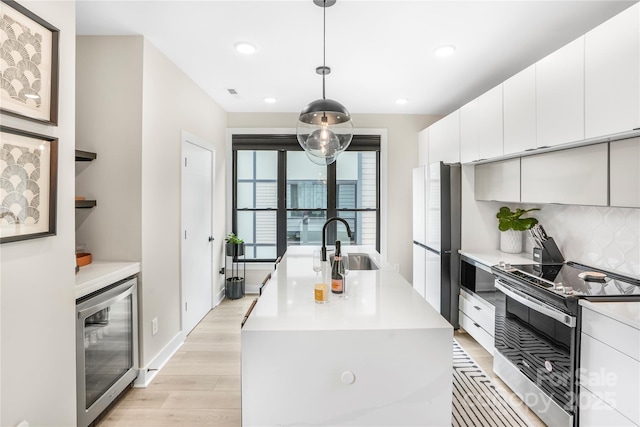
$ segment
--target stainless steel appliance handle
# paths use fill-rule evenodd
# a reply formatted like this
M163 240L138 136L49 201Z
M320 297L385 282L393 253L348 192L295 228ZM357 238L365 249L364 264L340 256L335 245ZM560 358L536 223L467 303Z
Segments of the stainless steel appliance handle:
M495 280L495 287L509 297L531 309L548 316L572 328L576 327L576 317L562 312L543 303L519 291L512 288L507 284L500 280Z

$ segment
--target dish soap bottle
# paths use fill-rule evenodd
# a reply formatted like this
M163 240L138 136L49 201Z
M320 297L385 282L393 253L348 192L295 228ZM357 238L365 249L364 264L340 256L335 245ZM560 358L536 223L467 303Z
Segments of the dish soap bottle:
M343 293L344 288L343 277L342 275L343 271L341 251L340 241L339 240L335 242L335 250L334 259L331 272L331 289L332 293L340 294Z

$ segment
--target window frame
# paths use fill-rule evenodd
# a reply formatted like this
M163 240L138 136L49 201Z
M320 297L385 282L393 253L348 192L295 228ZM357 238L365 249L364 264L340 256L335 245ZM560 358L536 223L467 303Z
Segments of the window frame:
M286 176L288 151L302 151L295 134L233 134L231 139L232 165L231 223L233 232L237 233L237 215L239 211L272 211L272 208L247 208L237 209L238 194L237 163L237 152L245 150L260 151L277 151L277 192L278 196L276 218L276 256L282 256L287 250L287 212L295 209L288 209L286 199L287 181ZM325 211L328 219L337 215L341 212L376 212L376 250L380 253L381 238L380 234L381 226L381 135L355 135L347 151L364 152L376 152L376 186L375 208L337 208L337 185L336 162L327 166L327 204L325 209L315 209ZM335 241L335 226L328 227L327 242ZM254 258L245 260L249 263L271 262L275 259Z

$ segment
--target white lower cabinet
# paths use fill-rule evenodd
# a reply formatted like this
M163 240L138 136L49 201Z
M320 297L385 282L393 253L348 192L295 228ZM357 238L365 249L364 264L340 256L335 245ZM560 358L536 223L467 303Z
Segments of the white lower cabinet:
M459 322L461 327L466 331L491 354L493 355L494 351L495 319L495 311L494 307L468 292L461 289L459 299Z
M511 202L520 202L520 187L521 183L520 158L475 165L474 191L476 200L498 201Z
M580 426L613 426L623 425L636 426L640 425L640 357L640 330L627 325L609 317L583 307L580 358L580 381L581 393L579 402Z
M607 143L599 144L529 156L521 158L521 203L552 203L582 205L608 206L608 148Z

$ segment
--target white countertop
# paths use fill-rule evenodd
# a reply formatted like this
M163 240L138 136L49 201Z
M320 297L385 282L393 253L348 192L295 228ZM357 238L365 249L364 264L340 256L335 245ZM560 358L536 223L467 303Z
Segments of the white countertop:
M76 275L76 299L80 298L114 283L140 272L140 262L118 262L94 261L86 266L80 267L80 271Z
M351 270L347 276L347 292L349 299L341 299L335 294L330 294L330 302L326 304L316 304L314 298L314 286L316 282L316 275L312 268L312 252L319 247L304 246L302 247L289 247L286 253L263 292L244 326L242 331L287 330L324 330L445 329L453 327L415 291L412 286L375 251L370 248L354 246L343 246L343 254L351 252L368 253L380 268L378 270L362 271Z
M520 264L536 264L531 253L523 252L515 254L503 252L498 250L467 250L461 249L458 251L460 254L479 262L489 267L498 264L502 261L513 265Z
M616 320L636 329L640 330L640 301L628 302L595 302L584 300L579 300L579 304L584 307Z

